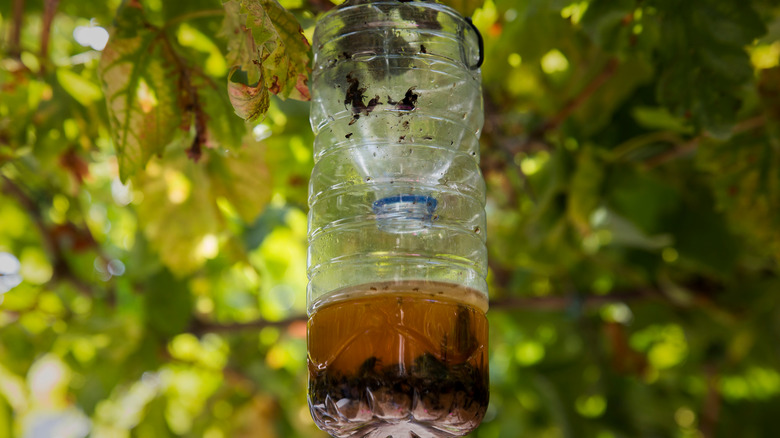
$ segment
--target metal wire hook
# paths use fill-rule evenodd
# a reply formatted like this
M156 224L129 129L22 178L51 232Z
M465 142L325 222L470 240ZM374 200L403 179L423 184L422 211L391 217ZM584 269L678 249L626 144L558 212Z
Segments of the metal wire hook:
M476 34L477 38L479 53L479 58L477 63L471 66L465 56L465 49L461 46L461 53L464 63L471 70L476 70L480 68L484 61L484 43L483 38L480 32L477 28L473 23L471 17L466 17L465 20L470 26ZM465 38L465 31L464 36Z

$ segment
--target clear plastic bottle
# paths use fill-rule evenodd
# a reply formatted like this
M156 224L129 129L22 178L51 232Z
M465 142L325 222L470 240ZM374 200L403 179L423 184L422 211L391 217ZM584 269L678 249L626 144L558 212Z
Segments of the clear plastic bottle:
M481 86L481 38L473 26L455 11L437 3L352 0L325 15L315 28L311 123L315 133L315 163L309 191L308 326L309 406L317 426L337 437L448 437L465 435L478 426L488 405L487 304L485 229L485 186L479 168L479 136L483 121Z

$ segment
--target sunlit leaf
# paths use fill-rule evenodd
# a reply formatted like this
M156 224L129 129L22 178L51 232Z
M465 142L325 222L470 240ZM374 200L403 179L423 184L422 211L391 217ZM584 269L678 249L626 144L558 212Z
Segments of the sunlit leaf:
M81 104L86 106L102 97L102 93L99 87L91 81L65 68L61 68L57 70L57 79L61 86L75 99Z
M745 46L763 34L766 30L756 12L749 6L737 0L712 1L705 7L693 6L687 3L678 9L664 13L660 16L662 55L665 59L665 69L661 75L657 90L659 100L673 109L678 114L690 113L697 124L719 138L729 137L742 100L735 92L738 87L748 81L753 72Z
M191 318L192 299L190 293L185 284L176 279L169 271L163 270L149 280L151 287L145 295L144 308L147 323L151 329L163 336L170 336L182 332L187 326Z
M264 208L270 198L269 172L263 163L264 150L260 145L251 144L226 156L219 151L207 151L201 163L193 163L180 154L163 169L155 165L150 172L138 177L138 185L144 194L144 198L137 208L139 219L150 242L159 253L162 262L176 274L183 275L194 271L218 253L219 245L217 237L220 233L220 226L223 222L223 214L217 206L217 198L222 197L226 198L245 221L251 223Z
M144 198L137 208L139 219L150 242L159 253L161 261L175 273L180 275L192 272L203 264L206 259L199 248L204 236L218 232L218 214L216 206L210 195L209 180L201 165L187 161L183 155L174 162L179 165L165 169L155 169L151 175L141 175L138 180L138 188L144 192Z
M207 164L208 172L212 183L215 196L224 196L238 212L242 219L248 223L252 223L263 210L270 199L271 193L269 189L271 179L269 169L264 165L265 157L264 148L259 144L251 143L237 152L226 157L216 156Z
M455 9L465 17L470 17L474 12L477 8L481 7L484 2L483 0L447 0L442 3Z
M591 215L601 201L601 192L604 175L603 165L600 164L594 148L589 147L582 150L578 157L576 170L571 180L570 199L567 212L569 218L581 233L587 234L591 229L590 221Z

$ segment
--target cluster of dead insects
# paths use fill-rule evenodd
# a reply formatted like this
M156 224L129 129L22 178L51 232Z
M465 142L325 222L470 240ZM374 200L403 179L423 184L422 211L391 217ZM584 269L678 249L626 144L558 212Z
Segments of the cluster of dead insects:
M346 79L348 85L347 88L344 103L346 108L351 106L353 117L349 124L353 124L359 118L361 114L366 115L370 114L376 106L382 104L379 99L378 95L369 100L368 104L364 103L366 88L361 88L359 80L351 74L347 74Z
M345 76L347 84L344 101L345 108L351 108L353 116L348 125L351 125L360 118L361 115L368 115L379 105L383 105L378 94L365 103L367 88L360 85L360 80L350 73ZM415 110L420 93L415 92L416 87L410 87L400 101L395 101L389 95L387 103L402 111L410 111Z
M413 367L405 368L398 364L383 366L376 357L369 357L354 374L334 373L322 371L310 376L309 395L313 409L324 409L324 414L334 418L342 417L353 421L367 415L385 418L414 416L419 420L432 421L450 416L459 421L472 421L481 419L488 405L489 396L486 370L467 363L447 364L428 352L414 359Z
M406 92L404 97L398 102L394 101L388 95L388 104L393 105L398 109L404 111L411 111L415 109L419 95L419 94L414 92L416 87L410 87Z

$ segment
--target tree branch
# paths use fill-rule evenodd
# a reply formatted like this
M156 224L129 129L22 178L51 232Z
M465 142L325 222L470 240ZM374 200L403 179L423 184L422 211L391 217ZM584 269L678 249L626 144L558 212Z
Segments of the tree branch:
M701 418L701 431L703 438L714 438L716 435L716 429L720 412L721 399L720 392L718 388L719 384L719 380L716 367L712 364L706 364L705 369L707 391L702 409Z
M703 140L710 138L709 134L705 132L687 142L652 157L645 161L645 166L648 170L694 152ZM745 120L735 125L732 131L731 136L735 135L763 127L766 123L766 117L762 115L749 119Z
M47 60L50 38L51 26L58 6L61 0L45 0L44 5L43 20L41 34L41 40L40 57L42 66L45 66Z
M643 299L655 298L660 296L660 292L650 289L640 289L636 290L617 292L605 295L565 295L534 297L509 297L490 301L490 310L535 310L558 311L568 309L575 306L579 308L590 308L606 304L617 302L635 301Z
M42 236L42 242L45 249L53 258L58 254L58 246L49 232L48 228L43 220L43 217L39 207L26 193L10 179L4 175L0 175L3 182L2 191L9 195L17 201L27 213Z
M26 211L41 235L42 244L50 258L53 270L51 282L66 280L82 293L88 296L94 296L93 286L80 278L73 272L68 264L63 250L56 237L55 233L46 224L43 218L43 214L37 203L29 196L13 181L4 175L0 175L2 182L1 190L16 200ZM89 234L86 238L93 239L88 230L79 230L72 223L64 224L63 230Z
M600 88L615 74L619 65L618 58L611 58L602 69L578 94L568 101L566 105L539 127L533 131L531 138L543 138L544 134L559 127L572 113L580 107Z
M198 90L192 82L191 71L185 60L181 58L172 45L166 34L160 32L159 36L170 57L174 62L179 74L178 86L179 106L181 107L183 115L181 125L182 130L189 131L190 127L194 124L195 130L195 135L192 144L186 151L187 156L195 162L198 162L202 155L202 149L207 140L207 116L199 102L199 95Z
M502 145L507 151L513 155L519 152L526 152L538 148L538 144L544 144L544 139L547 133L556 129L578 109L617 72L619 61L617 58L611 58L596 76L590 80L578 94L573 97L555 114L550 117L544 122L530 133L523 141Z
M200 336L206 333L226 333L239 332L249 330L260 330L267 327L287 328L295 324L305 323L308 318L304 315L300 315L277 321L270 321L261 319L245 322L222 323L207 321L195 318L188 331L193 334Z
M566 296L522 297L514 297L490 301L489 306L491 310L535 310L558 311L568 309L574 306L585 308L616 302L635 301L659 296L658 292L650 289L620 292L606 295ZM277 321L269 321L260 319L247 322L219 323L195 319L188 331L198 336L208 333L232 333L250 330L260 330L267 327L288 328L296 324L306 323L307 318L304 314Z
M667 162L689 154L693 152L698 148L699 144L707 135L702 135L672 148L667 151L654 156L645 161L645 168L650 169L654 168Z
M24 6L25 0L14 0L12 13L11 28L9 39L9 56L13 58L19 59L21 54L21 29L23 25L24 11Z
M308 3L312 11L316 12L321 13L327 12L335 6L331 1L327 0L308 0Z

